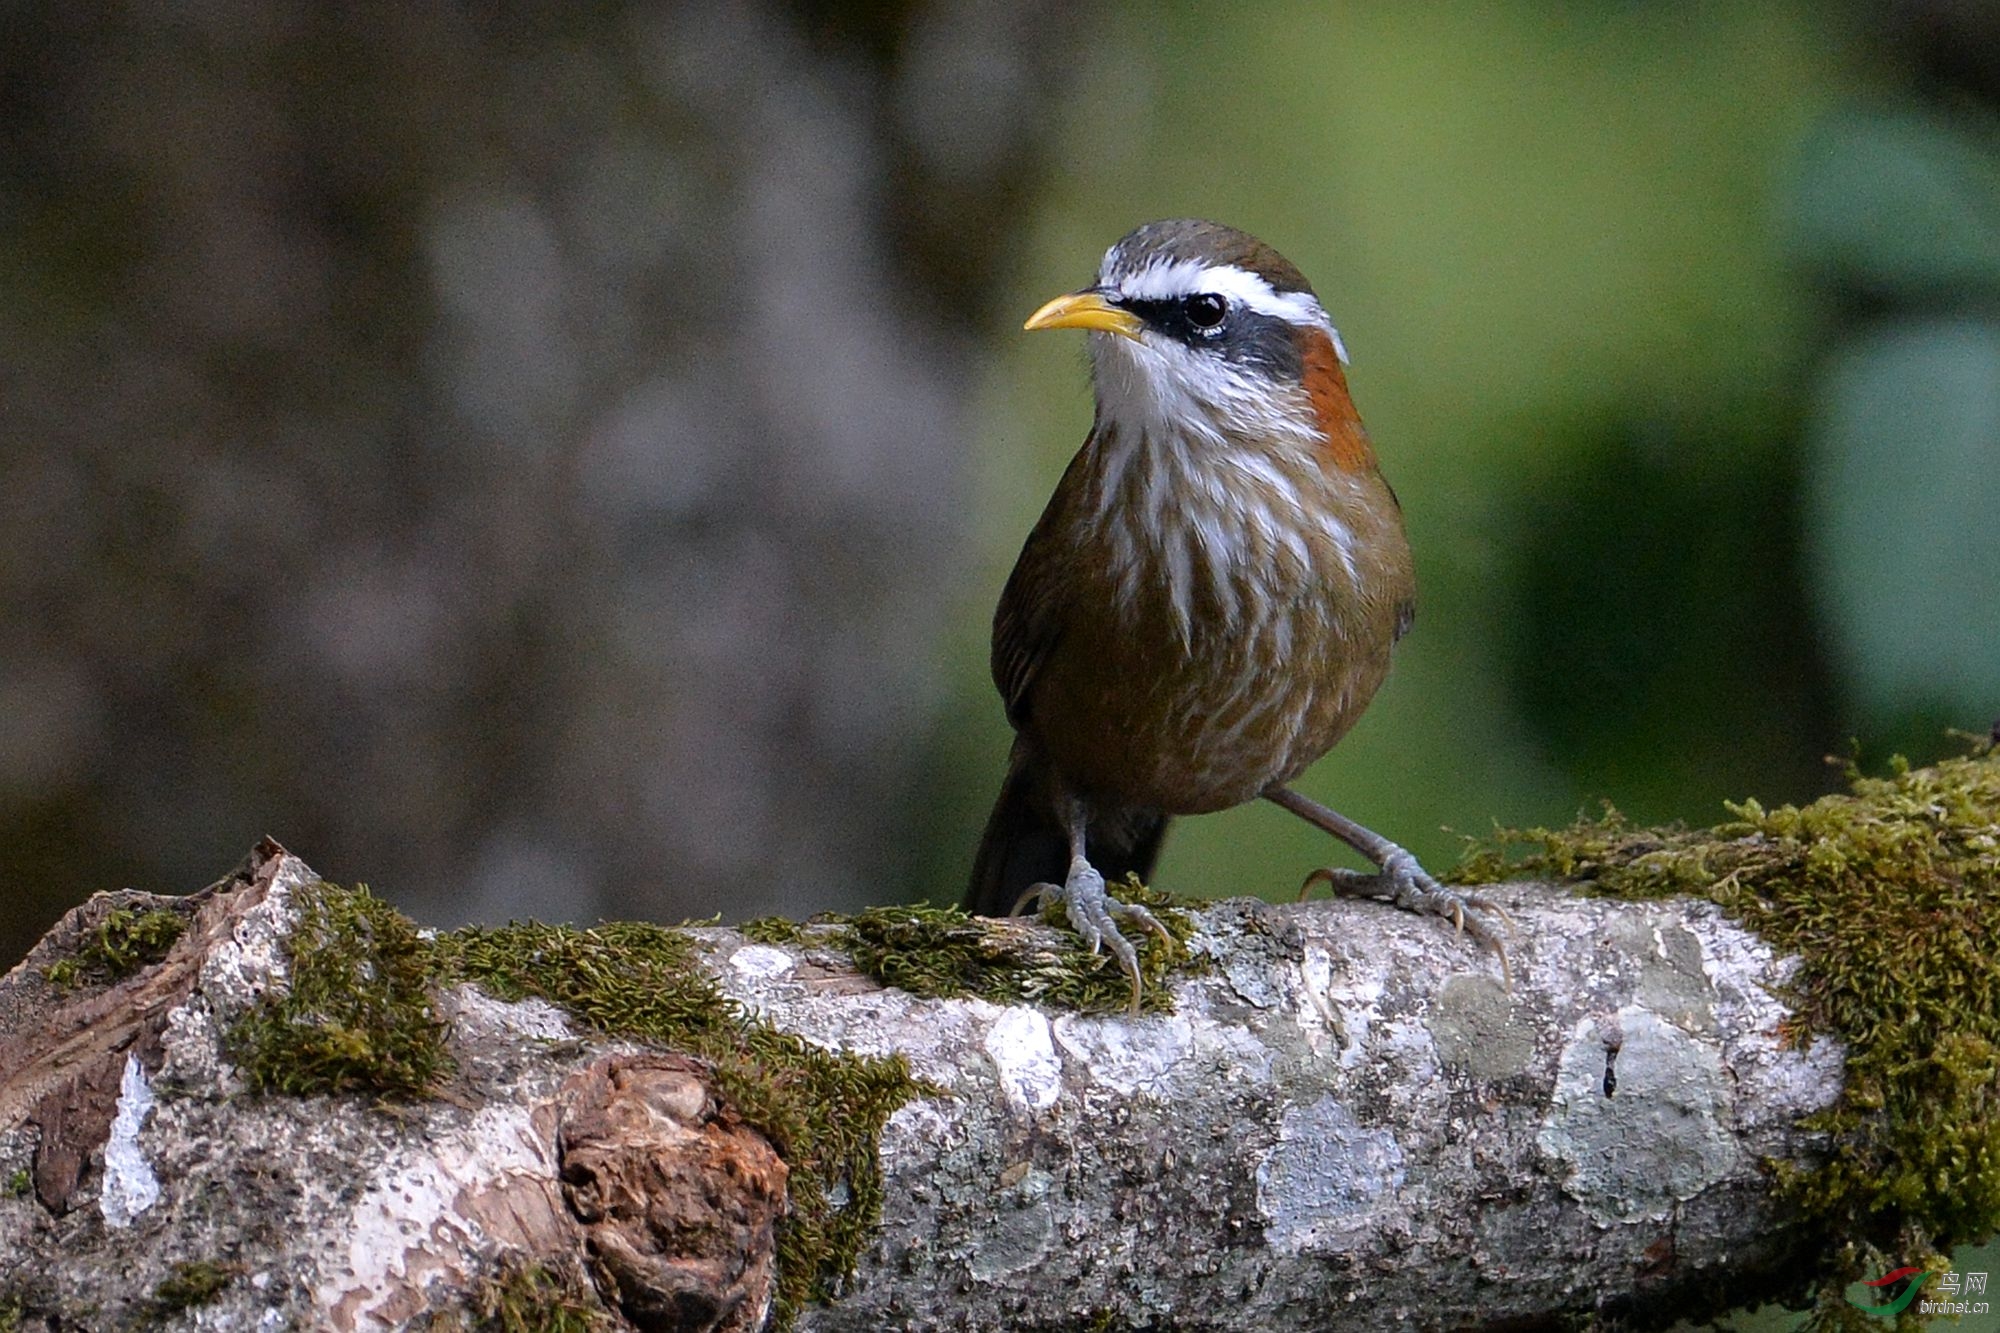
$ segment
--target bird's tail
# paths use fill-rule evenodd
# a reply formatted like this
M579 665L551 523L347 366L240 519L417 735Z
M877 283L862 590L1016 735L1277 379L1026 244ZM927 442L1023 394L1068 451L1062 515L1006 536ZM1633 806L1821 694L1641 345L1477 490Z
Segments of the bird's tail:
M1070 860L1069 841L1052 808L1051 785L1045 764L1023 743L1016 743L999 796L977 851L965 906L970 912L991 916L1007 915L1031 886L1040 882L1063 883ZM1131 873L1148 878L1158 855L1168 820L1150 812L1122 812L1111 818L1094 818L1086 833L1086 852L1091 864L1113 885Z

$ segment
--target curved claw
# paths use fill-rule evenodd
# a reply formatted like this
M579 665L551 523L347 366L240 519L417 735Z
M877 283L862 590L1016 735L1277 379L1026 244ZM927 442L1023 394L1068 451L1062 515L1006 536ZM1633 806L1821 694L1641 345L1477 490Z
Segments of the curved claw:
M1176 942L1166 927L1143 905L1125 903L1110 897L1100 873L1080 858L1073 863L1065 884L1039 883L1030 887L1015 905L1012 915L1019 915L1029 902L1039 899L1044 907L1061 903L1071 928L1095 955L1108 948L1132 984L1128 1012L1135 1017L1141 1012L1142 974L1136 948L1117 927L1119 918L1144 926L1171 947Z
M1176 942L1172 935L1150 910L1141 904L1121 902L1113 898L1108 905L1112 914L1135 921L1150 930L1165 944L1172 948Z
M1462 897L1468 902L1496 916L1511 932L1517 929L1517 924L1508 911L1498 903L1476 893L1465 893Z
M1497 955L1506 985L1511 991L1511 962L1502 933L1486 919L1489 914L1510 931L1515 926L1512 917L1498 904L1476 893L1448 890L1428 874L1410 853L1398 848L1385 858L1381 871L1372 874L1341 868L1320 867L1309 874L1301 887L1299 900L1304 902L1313 885L1324 882L1336 896L1365 897L1386 900L1407 911L1444 918L1453 923L1455 939L1468 934Z
M1378 886L1382 876L1345 868L1319 867L1308 874L1299 890L1297 902L1307 902L1314 884L1326 884L1335 896L1381 896Z

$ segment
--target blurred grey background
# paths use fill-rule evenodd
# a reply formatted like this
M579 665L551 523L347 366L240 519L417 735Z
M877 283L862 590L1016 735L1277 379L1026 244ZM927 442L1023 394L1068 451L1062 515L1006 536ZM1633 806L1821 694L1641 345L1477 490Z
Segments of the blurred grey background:
M1090 418L1078 340L1016 334L1026 310L1087 278L1110 241L1152 216L1209 215L1258 232L1311 274L1353 353L1353 388L1410 517L1424 608L1382 698L1306 787L1440 863L1490 822L1560 821L1606 797L1639 819L1718 819L1722 798L1808 799L1833 785L1825 754L1943 753L1947 725L1984 731L2000 712L2000 26L1992 4L1521 0L1384 5L773 0L542 5L0 3L0 967L95 888L195 889L269 832L334 879L365 882L425 920L741 917L957 893L1007 745L983 661L989 614L1015 550ZM1288 892L1329 850L1296 820L1255 808L1190 822L1171 839L1159 882L1193 893Z

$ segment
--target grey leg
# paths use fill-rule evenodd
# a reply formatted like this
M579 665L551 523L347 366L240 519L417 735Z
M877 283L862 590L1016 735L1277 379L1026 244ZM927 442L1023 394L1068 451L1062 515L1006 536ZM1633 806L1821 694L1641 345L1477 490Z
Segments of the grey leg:
M1139 1014L1142 984L1136 949L1117 927L1119 917L1149 929L1171 944L1173 939L1162 923L1144 905L1123 903L1109 896L1102 875L1089 863L1086 853L1087 812L1080 800L1065 801L1064 822L1072 857L1064 884L1040 883L1031 887L1014 906L1014 914L1019 914L1031 900L1062 901L1070 926L1088 945L1093 954L1107 946L1130 980L1132 989L1129 1013Z
M1302 901L1315 883L1325 883L1336 895L1384 899L1405 910L1452 920L1455 928L1496 951L1505 977L1511 986L1511 968L1499 924L1508 920L1503 909L1476 894L1458 893L1439 884L1406 849L1339 813L1288 788L1276 785L1264 792L1264 797L1343 841L1381 868L1373 874L1325 866L1312 872L1299 890Z

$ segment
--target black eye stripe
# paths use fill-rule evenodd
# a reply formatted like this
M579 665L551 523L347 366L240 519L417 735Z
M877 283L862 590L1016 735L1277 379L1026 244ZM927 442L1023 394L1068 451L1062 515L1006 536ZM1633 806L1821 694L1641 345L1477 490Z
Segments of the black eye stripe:
M1191 342L1208 339L1222 329L1232 309L1226 298L1214 293L1193 293L1185 297L1163 298L1123 298L1117 303L1143 320L1150 326L1176 338Z
M1179 305L1178 300L1146 298L1119 298L1117 304L1149 322L1157 322L1169 316Z
M1191 293L1185 296L1154 298L1113 297L1114 304L1138 317L1150 331L1235 365L1252 366L1281 379L1295 381L1301 372L1298 327L1278 316L1271 315L1213 293ZM1189 302L1208 295L1222 303L1221 319L1204 327L1190 317Z

